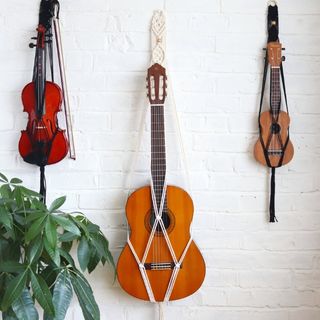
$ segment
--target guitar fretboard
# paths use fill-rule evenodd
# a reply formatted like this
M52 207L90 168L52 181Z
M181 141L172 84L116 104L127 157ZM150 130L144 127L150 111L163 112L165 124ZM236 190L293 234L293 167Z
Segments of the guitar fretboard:
M154 189L157 201L158 208L160 207L161 199L163 188L165 182L166 168L166 161L165 138L164 115L164 105L151 105L151 171Z
M271 67L271 78L270 97L271 111L274 118L276 118L278 115L280 111L281 102L281 98L280 77L280 67Z

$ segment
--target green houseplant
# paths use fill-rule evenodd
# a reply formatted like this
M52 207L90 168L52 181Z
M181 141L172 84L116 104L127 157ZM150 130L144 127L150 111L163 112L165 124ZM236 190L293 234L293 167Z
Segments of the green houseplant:
M89 221L83 214L78 212L69 214L59 210L65 201L65 197L57 198L48 208L41 200L41 195L23 186L20 179L14 178L9 181L4 175L0 173L0 309L2 313L3 320L38 320L39 316L35 305L36 301L44 311L44 320L64 320L74 292L77 296L85 320L100 320L100 313L91 288L82 271L92 272L101 261L103 265L107 262L114 267L114 262L108 247L108 242L97 225ZM70 253L73 243L77 244L77 256L80 268L79 269Z

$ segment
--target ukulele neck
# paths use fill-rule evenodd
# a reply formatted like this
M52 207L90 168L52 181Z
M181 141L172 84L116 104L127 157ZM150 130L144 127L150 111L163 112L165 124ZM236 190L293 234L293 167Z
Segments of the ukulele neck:
M270 97L271 111L273 118L277 118L279 114L280 110L281 102L281 98L280 77L280 67L271 67L271 78Z
M164 115L164 105L151 105L151 170L153 185L154 190L157 201L158 207L159 208L161 201L162 193L165 181L166 171L166 161L165 138Z

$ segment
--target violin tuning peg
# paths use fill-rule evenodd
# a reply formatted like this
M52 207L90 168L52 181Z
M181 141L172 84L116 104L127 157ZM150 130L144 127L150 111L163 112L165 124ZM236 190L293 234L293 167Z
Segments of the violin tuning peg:
M37 40L37 37L31 37L32 40Z
M32 43L29 43L29 48L33 48L36 47L36 44Z

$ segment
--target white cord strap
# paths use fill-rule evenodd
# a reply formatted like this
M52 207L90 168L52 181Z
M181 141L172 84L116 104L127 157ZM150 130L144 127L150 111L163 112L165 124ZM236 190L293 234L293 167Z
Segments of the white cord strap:
M167 186L166 177L165 179L161 196L161 200L158 208L157 199L155 193L152 178L150 183L152 204L155 219L141 261L138 256L133 245L130 240L130 234L128 229L127 240L128 244L133 254L138 266L150 301L155 303L155 299L145 266L145 263L157 231L157 227L160 226L163 235L172 258L174 266L163 301L169 301L171 295L182 264L188 250L192 241L192 237L191 236L180 257L177 257L172 245L165 225L162 219L164 207L166 202ZM152 55L151 64L157 63L163 65L165 64L165 17L163 11L156 11L153 16L151 31ZM128 176L129 190L131 190L131 177L136 164L138 151L141 145L143 129L146 118L146 112L144 112L139 131L139 140L135 152L134 159L131 163ZM174 117L176 122L176 126L179 133L179 139L181 146L181 150L185 164L185 168L187 179L188 189L190 186L186 158L182 138L176 107L171 90L169 90L172 97L174 108ZM161 305L161 317L163 317L163 311Z

